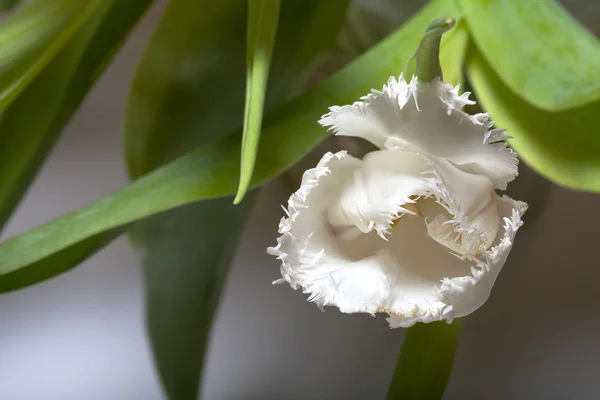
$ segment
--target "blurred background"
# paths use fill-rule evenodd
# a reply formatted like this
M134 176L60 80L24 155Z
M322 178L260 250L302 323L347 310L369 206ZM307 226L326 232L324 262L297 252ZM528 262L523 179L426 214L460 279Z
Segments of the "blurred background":
M600 236L600 204L597 196L569 191L532 177L519 189L544 194L532 211L538 214L521 234L486 306L468 318L445 399L599 399L600 317L595 314L600 307L597 241ZM404 334L403 329L390 330L382 316L343 315L333 308L323 313L306 301L306 296L285 286L270 285L279 275L279 262L264 251L275 243L277 227L288 192L276 181L263 188L245 230L229 274L215 324L203 382L204 398L212 400L239 399L369 399L384 398ZM123 237L73 271L25 290L0 296L0 398L8 400L69 399L163 399L144 332L141 274L136 256ZM148 14L70 124L3 236L15 235L127 185L120 133L127 93L136 64L165 2L160 0ZM373 14L402 21L425 1L360 1L356 3ZM600 1L566 0L562 3L594 33L600 33Z

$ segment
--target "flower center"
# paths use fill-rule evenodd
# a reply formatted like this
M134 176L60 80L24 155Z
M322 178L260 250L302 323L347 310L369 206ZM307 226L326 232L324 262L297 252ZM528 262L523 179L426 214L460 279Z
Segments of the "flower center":
M414 201L414 203L407 203L401 206L405 209L411 212L415 215L423 217L423 215L421 211L419 203L422 199L418 196L413 195L409 197L411 201ZM390 227L394 228L396 227L404 215L408 214L407 213L403 213L393 220Z
M408 211L401 214L393 220L390 226L393 229L397 227L401 220L405 220L407 216L412 217L416 216L421 217L423 222L427 228L427 235L434 240L448 249L461 258L472 260L473 258L482 256L487 247L484 238L479 238L473 246L469 246L467 240L462 232L455 232L451 224L448 223L454 218L443 209L431 198L416 196L414 195L409 197L412 202L403 204L402 208Z

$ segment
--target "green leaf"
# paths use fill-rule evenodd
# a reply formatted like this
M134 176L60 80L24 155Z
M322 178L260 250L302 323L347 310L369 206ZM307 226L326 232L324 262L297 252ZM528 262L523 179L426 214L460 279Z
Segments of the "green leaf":
M544 109L554 111L577 107L600 99L600 42L571 16L555 0L529 0L525 1L487 0L483 1L459 0L473 38L485 58L505 84L514 92L532 104Z
M442 398L451 374L454 359L463 323L462 319L455 319L450 325L443 321L426 324L419 323L407 330L401 351L387 395L388 400L409 399L438 400Z
M153 0L133 0L126 3L116 0L108 0L91 15L64 47L3 113L0 117L0 227L4 224L25 192L64 127L92 86L101 74L131 29L151 4ZM31 272L12 274L0 282L0 291L15 290L63 272L82 260L82 254L90 254L93 248L99 249L95 242L105 244L107 238L117 236L116 232L122 232L124 228L120 227L103 237L83 242L59 255L48 260L48 264L40 263L31 265ZM31 117L35 109L35 118Z
M28 266L94 235L172 208L200 200L235 194L238 181L240 146L240 132L236 131L194 151L146 175L129 186L78 210L0 244L0 276ZM273 178L294 164L329 134L316 123L330 105L351 103L374 87L379 87L392 75L398 75L416 48L429 22L439 16L458 16L452 2L439 0L432 2L416 16L387 39L338 73L268 116L266 126L261 135L261 148L251 186L258 186ZM274 60L272 71L276 71Z
M207 3L182 0L171 0L139 66L132 88L126 123L126 147L131 176L136 178L183 154L191 147L204 144L242 126L243 121L245 78L244 73L246 25L246 3L235 0ZM130 232L132 240L142 253L145 279L147 324L155 361L167 394L173 399L196 399L213 313L237 238L254 193L250 193L239 207L233 206L231 197L193 203L139 221ZM334 43L337 31L342 23L347 0L328 1L310 0L301 2L285 2L281 10L282 24L278 30L266 104L267 110L297 94L310 78L323 55Z
M356 2L352 2L348 11L347 22L340 33L339 42L339 46L345 56L347 54L356 57L363 53L380 41L396 29L400 24L395 21L391 21L380 17L367 10Z
M245 2L233 1L212 3L171 0L139 64L132 87L125 127L126 154L131 177L135 179L180 155L188 148L202 143L240 126L243 106L244 18ZM146 323L155 363L165 391L171 399L196 399L213 315L242 224L250 207L248 199L236 208L228 198L190 204L147 218L137 223L130 232L130 238L142 255L146 309Z
M251 192L239 206L233 205L231 197L206 201L172 210L145 220L134 228L135 242L143 251L144 280L147 327L156 365L165 389L171 399L182 400L187 399L196 400L205 352L208 343L213 316L230 263L235 253L237 242L256 193Z
M532 106L522 99L508 88L476 49L472 48L467 55L466 70L478 100L484 110L491 113L498 126L509 129L507 133L515 138L510 140L510 145L519 153L519 157L541 174L559 184L572 189L600 192L600 138L593 128L597 123L597 116L600 111L600 101L566 111L554 112L544 111Z
M104 12L98 12L90 18L90 22L83 27L43 70L5 110L0 117L0 228L4 225L26 190L59 134L60 129L51 129L61 107L71 79L82 55ZM31 117L35 111L35 118Z
M115 48L127 31L126 24L119 23L134 15L134 21L152 1L147 0L131 2L126 13L121 14L122 6L115 6L116 0L107 0L90 15L76 33L40 73L7 108L0 117L0 228L4 225L40 167L64 126L110 58ZM108 19L112 21L110 28L100 24ZM34 109L36 118L31 118Z
M201 144L241 125L244 96L244 13L246 4L236 0L210 3L181 0L172 0L166 8L158 26L139 64L132 87L125 123L126 154L131 177L135 179L184 153L187 148ZM142 255L144 278L146 324L156 366L166 393L170 399L196 399L213 315L242 224L249 209L248 199L239 208L233 205L230 197L191 204L150 217L136 223L130 233L130 238Z
M125 231L130 225L124 225L109 231L90 236L63 251L57 252L43 259L28 265L28 268L16 270L3 276L0 280L0 293L8 292L32 285L36 283L41 282L68 271L75 265L81 262L91 255L103 248Z
M242 139L240 180L237 194L234 200L235 205L240 202L248 189L256 160L260 135L270 62L278 23L280 4L279 0L248 0L248 9L247 60L247 76L243 134Z
M444 81L453 85L461 84L462 88L463 78L463 66L466 55L469 42L469 36L465 25L463 19L458 19L456 25L442 37L439 56L440 62L442 68Z
M0 23L0 79L0 110L6 108L16 97L46 65L63 46L94 9L102 3L98 0L38 0L27 4Z
M158 167L195 147L203 145L222 135L222 131L238 130L243 116L243 83L245 55L245 5L236 0L227 0L212 2L173 0L168 5L146 51L141 58L132 86L125 122L125 149L130 175L135 179ZM202 110L222 110L218 116ZM242 98L238 100L230 93L242 93ZM172 139L166 132L174 132L176 140ZM240 89L240 80L232 78L242 76ZM227 119L221 114L228 111ZM227 75L233 79L223 79Z
M15 7L19 2L20 4L21 0L0 0L0 11L8 11Z

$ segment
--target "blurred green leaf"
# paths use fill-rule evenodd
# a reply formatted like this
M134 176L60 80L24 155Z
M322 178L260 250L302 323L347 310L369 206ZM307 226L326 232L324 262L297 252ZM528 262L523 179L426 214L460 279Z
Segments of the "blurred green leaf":
M15 98L35 77L64 45L72 35L93 11L102 3L98 0L38 0L24 5L21 9L8 17L0 23L0 79L0 110L6 108Z
M115 0L107 0L88 17L83 25L41 72L0 116L0 228L4 225L26 190L67 122L98 77L130 29L151 3L151 0L140 0L130 1L126 7Z
M218 2L209 2L174 0L169 3L149 44L140 61L132 86L125 122L125 149L130 175L135 179L188 151L192 148L208 143L226 131L237 129L240 125L243 107L243 82L232 78L244 75L245 47L245 5L236 0L225 0ZM242 98L236 103L232 95L242 93ZM222 110L218 115L203 110ZM232 79L222 79L227 75ZM227 113L227 118L223 118L223 113ZM167 132L173 132L174 137Z
M355 57L363 53L387 36L401 25L421 8L425 1L421 0L395 1L383 0L354 0L350 6L346 23L340 34L339 41L340 48L344 56L351 55Z
M208 3L179 0L171 0L140 64L133 84L126 122L126 148L131 177L136 178L185 153L189 148L205 144L241 127L243 120L245 81L246 3L236 0ZM214 309L229 263L234 254L235 244L255 193L249 193L241 206L233 206L231 197L194 203L138 221L131 231L131 239L143 255L145 279L147 324L157 366L166 391L171 399L196 399ZM312 75L324 54L334 43L336 34L342 21L347 0L327 1L311 0L300 2L285 2L281 10L281 25L278 30L267 101L267 109L298 94Z
M426 324L419 323L407 330L401 351L387 395L387 399L391 400L406 399L438 400L442 398L451 374L454 359L463 323L462 319L455 319L450 325L443 321Z
M88 21L54 58L5 110L0 117L0 228L6 222L26 190L59 134L60 129L51 129L61 107L71 79L88 44L106 10L98 10L89 17ZM31 117L35 112L35 118Z
M124 225L103 233L90 236L85 239L62 251L53 254L43 259L28 265L28 268L16 270L3 276L0 280L0 293L8 292L32 285L33 284L44 281L67 271L107 245L125 231L130 225Z
M440 50L439 56L443 74L444 81L453 85L461 84L462 88L463 78L463 67L469 41L469 36L465 25L463 19L457 17L457 22L454 28L443 35Z
M597 116L600 111L600 101L573 109L557 112L544 111L530 105L509 89L501 80L477 49L471 48L467 56L466 71L478 100L485 111L491 113L498 126L509 129L507 133L515 137L509 143L518 152L520 157L542 175L566 187L579 190L600 191L600 138L594 128L597 123Z
M59 251L64 250L88 237L175 207L200 200L235 194L238 181L240 146L240 131L238 130L192 152L146 175L129 186L78 210L0 244L0 276L24 268ZM252 182L253 187L260 185L273 178L298 161L320 141L329 134L316 123L330 105L351 103L374 87L379 87L392 75L398 75L414 51L429 22L439 16L458 16L453 3L443 0L432 2L417 15L383 42L333 76L271 114L266 119L266 127L261 134L260 152ZM271 71L275 71L275 60Z
M22 0L0 0L0 11L6 11L10 10L16 6Z
M208 3L183 0L171 0L139 64L132 87L125 123L126 154L131 177L135 179L184 153L187 148L201 144L240 126L244 99L244 13L246 4L237 0ZM156 366L166 393L172 399L196 399L213 316L242 225L249 209L249 199L236 208L230 197L191 204L144 219L133 226L129 236L142 255L146 309L146 324Z
M241 165L239 187L234 203L239 203L247 192L256 160L263 116L263 110L272 53L279 15L280 0L248 0L247 65L247 77L243 132L241 150Z
M399 24L385 20L365 10L354 1L349 8L347 21L340 34L339 43L341 49L345 55L347 54L353 57L358 56L380 41L396 29Z
M204 357L209 340L214 312L219 300L221 291L230 263L236 252L238 240L245 220L252 205L255 192L250 192L239 206L234 205L231 197L204 201L196 204L184 206L147 219L135 226L132 232L139 249L143 249L144 280L147 328L157 369L169 398L174 400L197 399Z
M28 187L64 127L92 86L104 70L131 29L151 4L153 0L132 0L125 3L118 0L108 0L91 15L64 47L46 67L0 116L0 227L5 223ZM35 283L66 271L97 249L101 247L124 230L123 225L103 236L94 236L48 259L47 264L43 262L32 264L29 269L8 275L0 283L0 292L12 290Z
M459 0L474 41L492 68L509 88L530 103L544 109L554 111L577 107L600 99L600 42L571 16L555 0L529 0L525 1L487 0L483 1Z

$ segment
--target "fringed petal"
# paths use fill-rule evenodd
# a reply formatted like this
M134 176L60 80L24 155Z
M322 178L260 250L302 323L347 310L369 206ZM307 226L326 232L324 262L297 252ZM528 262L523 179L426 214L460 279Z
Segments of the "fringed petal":
M414 78L409 84L401 77L390 79L381 91L374 91L352 105L332 108L319 122L341 135L364 137L383 149L367 154L362 161L343 152L325 154L317 166L305 172L301 186L290 198L279 228L278 244L267 251L281 261L282 278L274 283L288 282L294 289L300 288L321 308L327 305L338 307L344 313L388 313L390 327L409 327L418 322L447 321L469 314L484 304L507 257L527 205L496 194L495 189L503 189L517 174L517 157L503 142L507 137L502 130L495 129L487 114L467 115L461 108L471 103L467 93L459 96L458 89L440 81L421 83Z
M469 93L458 94L459 86L454 87L437 79L429 83L419 82L415 77L408 84L402 76L397 80L391 77L381 91L375 91L351 105L330 107L330 112L324 115L319 122L339 135L363 137L382 149L391 137L418 148L429 156L447 159L465 171L488 176L493 182L496 189L505 190L507 183L516 178L518 161L516 155L504 142L509 136L503 135L504 130L494 129L488 114L469 115L461 109L466 105L475 103L468 99Z
M353 226L365 234L374 229L383 239L389 233L394 223L405 214L413 215L417 212L414 205L418 199L427 197L429 193L430 180L424 177L427 172L431 171L431 167L421 158L416 154L409 152L383 150L369 153L364 157L362 165L344 185L337 199L331 205L328 212L329 220L333 226Z
M513 244L516 233L523 224L522 216L528 207L525 203L511 199L506 196L501 197L497 196L497 202L504 224L497 237L495 245L485 252L482 256L477 258L470 275L452 278L445 278L439 288L436 288L436 295L440 301L447 305L447 312L451 312L454 317L461 317L469 314L481 307L487 300L498 275L507 259Z

